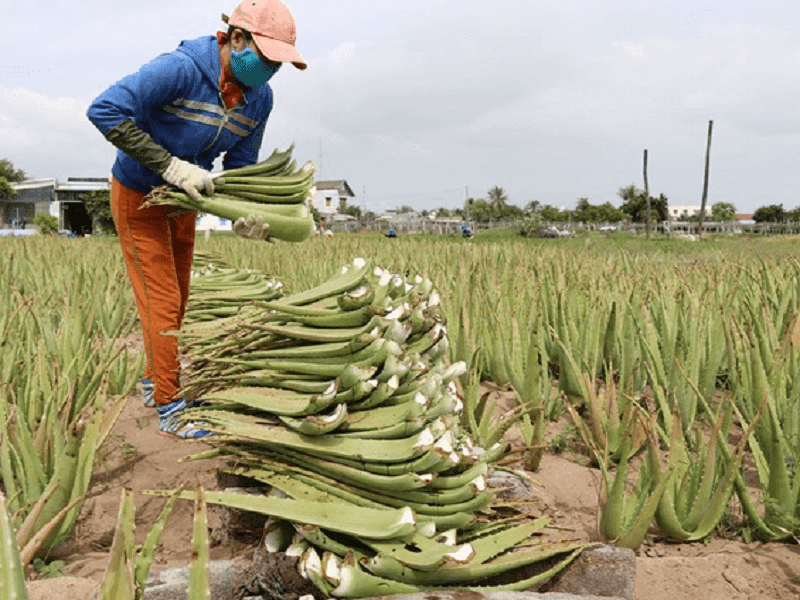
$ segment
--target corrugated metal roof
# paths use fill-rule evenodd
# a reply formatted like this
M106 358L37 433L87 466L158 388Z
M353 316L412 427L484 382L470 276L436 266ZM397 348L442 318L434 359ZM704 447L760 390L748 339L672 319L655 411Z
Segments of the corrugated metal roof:
M11 187L17 191L17 195L13 198L4 200L7 202L36 204L34 203L52 202L55 198L55 194L56 180L52 179L46 180L35 180L12 183Z

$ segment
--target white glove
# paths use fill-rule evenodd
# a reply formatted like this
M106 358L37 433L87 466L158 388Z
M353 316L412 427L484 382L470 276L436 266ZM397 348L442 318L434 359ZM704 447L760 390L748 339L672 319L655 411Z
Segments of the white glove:
M262 240L269 240L269 224L264 222L260 217L251 215L245 218L241 217L234 222L233 229L240 236L251 239Z
M170 184L182 189L192 198L198 201L201 199L200 192L204 190L207 194L214 194L214 185L211 173L200 167L173 156L167 168L162 174L163 179Z

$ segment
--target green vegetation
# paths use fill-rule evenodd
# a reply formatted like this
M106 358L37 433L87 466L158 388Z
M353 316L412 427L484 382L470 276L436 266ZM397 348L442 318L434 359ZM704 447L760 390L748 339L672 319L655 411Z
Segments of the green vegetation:
M295 244L258 244L227 234L198 239L198 250L222 256L239 270L251 269L283 283L285 324L268 326L271 334L298 334L298 322L345 317L329 314L334 307L287 302L334 278L358 256L412 283L418 274L431 280L448 331L448 360L468 365L457 381L467 412L459 426L477 442L490 442L502 435L504 426L492 421L493 411L509 416L522 428L526 446L561 451L580 445L603 472L599 530L613 543L635 547L651 534L677 541L703 540L719 531L770 541L794 541L800 533L800 444L800 261L796 237L765 238L717 237L700 243L627 235L584 234L574 238L551 240L521 238L516 230L485 231L468 243L456 236L403 236L389 243L379 234L342 235ZM86 476L104 439L114 440L125 453L124 440L107 437L121 396L132 389L142 363L115 350L114 340L131 331L136 317L120 254L109 250L109 239L82 239L82 252L74 252L74 241L39 236L0 240L0 251L8 258L0 267L0 433L0 466L11 529L55 524L50 546L67 539L87 486ZM548 440L543 422L557 419L574 410L573 427ZM50 431L81 455L62 465L47 435ZM487 381L512 396L512 406L500 406L476 386ZM37 499L49 493L46 518L27 518ZM731 525L731 503L736 498L742 517ZM314 371L331 373L331 361L320 360ZM389 574L391 564L369 564L378 572ZM222 329L212 317L205 327L211 333ZM307 439L290 438L299 453ZM355 448L368 447L356 437L347 440ZM309 507L297 505L292 515L303 515ZM36 554L30 547L24 555L29 563ZM289 363L274 361L269 368L283 368ZM299 427L297 415L283 415ZM524 462L535 469L533 453ZM314 333L324 338L332 327Z
M58 229L58 218L52 215L41 213L37 213L33 219L33 223L39 230L43 234L50 234L55 233Z

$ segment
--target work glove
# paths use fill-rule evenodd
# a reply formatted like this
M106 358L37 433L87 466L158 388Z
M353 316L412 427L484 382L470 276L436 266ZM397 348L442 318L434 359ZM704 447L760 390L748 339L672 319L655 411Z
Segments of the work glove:
M208 194L214 194L214 185L211 173L200 167L173 156L167 168L162 174L162 178L170 184L182 189L193 199L199 201L201 198L200 192L204 191Z
M233 230L239 235L249 239L264 240L269 241L269 225L261 218L254 215L250 215L247 217L241 217L236 220L233 225Z

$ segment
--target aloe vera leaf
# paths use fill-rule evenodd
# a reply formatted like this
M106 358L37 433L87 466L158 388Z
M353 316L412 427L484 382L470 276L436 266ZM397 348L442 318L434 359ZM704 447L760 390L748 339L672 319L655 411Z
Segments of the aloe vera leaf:
M8 509L14 514L21 503L19 496L21 491L17 484L13 462L11 456L11 443L4 429L6 422L6 402L0 398L0 424L4 425L0 429L0 480L2 480L5 494L11 499L7 501Z
M346 504L275 498L226 492L208 491L206 495L206 502L271 516L296 522L304 523L366 539L388 539L407 536L413 533L416 527L416 517L410 509L376 509L360 507ZM180 494L180 498L193 500L196 495L192 492L185 491Z
M334 539L318 527L309 525L295 523L294 527L310 544L325 551L330 552L342 557L353 550L353 547Z
M479 592L492 590L493 591L524 591L555 576L564 569L576 559L585 548L579 547L557 564L543 572L526 579L504 585L490 586L467 587L466 589Z
M241 386L266 387L271 387L300 393L313 394L324 394L329 388L333 381L325 379L324 380L302 379L298 376L294 378L276 378L274 372L264 372L255 371L242 375L214 378L218 381L231 381Z
M701 479L696 493L692 499L693 506L688 513L684 526L687 530L696 531L699 522L710 509L714 510L709 501L715 490L715 482L719 487L719 482L714 479L717 469L716 441L721 434L726 436L728 432L721 433L723 420L718 413L714 428L710 435L706 451L699 456L703 463L699 469ZM730 483L732 487L732 477ZM728 498L724 500L726 504Z
M463 544L456 546L438 542L419 534L400 540L379 541L375 540L364 540L364 543L380 555L392 558L412 569L423 571L433 571L446 562L465 564L470 562L474 558L475 552L470 544Z
M272 370L277 372L313 375L322 378L341 378L343 387L351 387L354 380L362 380L371 377L386 358L389 351L383 339L378 339L364 350L362 359L358 360L355 355L351 355L345 360L332 362L326 361L310 361L303 358L291 359L246 360L235 358L223 358L213 361L220 364L229 364L244 367L249 370L257 369L262 370Z
M59 513L55 515L51 521L46 523L33 535L22 549L20 555L23 565L27 566L40 551L42 547L49 548L46 542L58 529L64 521L69 513L83 498L76 498L64 507Z
M248 355L255 359L284 358L304 358L309 360L322 359L332 359L343 360L352 354L361 350L377 339L381 339L376 335L367 334L363 336L357 336L351 340L340 342L317 343L311 344L299 343L293 346L263 350L252 351Z
M352 363L368 366L380 366L389 352L399 354L402 350L395 343L390 348L386 346L388 342L382 338L378 337L368 343L344 354L328 356L303 355L281 360L295 360L310 365L323 365L329 368L339 367L340 369ZM258 358L259 352L252 352L247 357ZM308 343L304 346L312 350L317 344ZM331 344L348 344L341 342L336 342ZM349 345L353 346L352 341Z
M476 462L475 464L458 473L439 473L437 477L428 485L429 488L439 490L457 488L463 486L481 476L485 476L489 469L488 465L483 462Z
M67 539L77 518L90 485L96 451L98 446L97 442L100 432L102 413L98 412L91 416L83 434L76 469L69 499L71 505L75 500L79 500L64 518L56 535L45 543L45 548L49 543L54 547ZM104 391L99 395L105 397Z
M370 322L373 316L384 313L381 309L369 307L364 307L350 311L329 311L333 314L321 315L293 315L292 320L309 327L328 328L345 328L360 327Z
M366 508L377 509L387 509L386 505L373 501L333 480L310 473L296 467L286 467L276 466L272 468L265 468L260 470L256 466L250 476L279 490L291 498L299 500L309 500L326 503L343 503Z
M136 590L133 568L131 563L132 555L135 551L134 528L135 510L132 491L123 489L121 494L121 498L116 531L112 542L108 564L100 587L99 600L135 600Z
M223 171L219 176L250 175L263 174L267 175L278 171L287 165L292 159L292 155L294 148L293 144L283 151L274 149L268 158L263 161L244 167Z
M20 558L19 550L13 528L10 522L7 510L5 496L0 492L0 570L3 574L0 578L0 600L28 600L29 598L24 570Z
M362 559L362 564L369 570L389 580L394 580L417 587L417 591L445 586L466 589L483 590L489 588L471 588L461 585L470 582L484 579L521 567L543 561L570 552L581 552L585 545L566 542L551 542L539 544L500 556L494 560L479 564L474 560L466 564L445 563L432 573L408 568L392 558L380 554L371 559ZM540 580L552 577L556 572L548 574ZM533 583L519 589L529 589Z
M397 463L382 463L363 461L357 458L341 456L331 457L326 458L350 467L364 470L364 471L381 475L392 476L400 475L408 473L427 473L434 472L440 465L447 464L446 459L437 452L429 450L417 457Z
M575 550L583 546L569 542L546 542L523 548L511 553L503 554L508 550L516 546L547 524L547 519L540 519L531 523L519 525L510 530L501 530L491 535L476 539L470 542L475 553L474 558L466 563L447 561L434 572L410 569L391 556L381 553L370 559L363 559L362 563L370 572L386 578L417 585L443 585L458 584L482 579Z
M39 519L39 516L43 507L48 501L57 488L59 484L56 479L52 479L41 495L29 509L23 521L17 530L16 536L19 547L24 548L37 531L34 527L35 522ZM4 485L6 480L3 480Z
M263 535L263 541L265 549L270 553L281 552L285 552L291 543L295 530L292 523L284 520L268 517L267 521L264 526Z
M277 336L318 343L321 342L347 342L363 335L369 334L376 328L376 316L371 321L364 325L359 327L343 328L315 328L296 325L275 326L271 325L264 325L257 328ZM244 327L254 327L245 324Z
M284 424L291 429L301 434L313 436L322 435L333 432L343 424L347 416L347 405L343 403L337 405L331 414L318 414L310 415L300 419L284 416L279 417Z
M370 396L359 402L349 405L349 413L342 431L365 431L384 428L399 422L424 416L428 400L420 394L412 400L397 404L381 405L390 398L397 385L397 379L391 379L387 382L381 383Z
M379 429L348 431L342 431L338 433L342 438L349 439L368 439L375 440L386 439L384 440L406 438L424 429L429 421L426 417L419 417L410 419Z
M351 387L340 392L335 397L336 402L356 403L362 401L376 391L379 385L376 379L369 379L365 380L359 380Z
M303 577L307 579L311 582L328 598L333 587L323 576L321 559L314 547L309 547L301 556L298 565L298 569Z
M195 499L193 529L191 544L191 559L189 567L189 575L188 598L195 600L211 600L210 587L209 556L209 541L207 511L203 487L198 483L195 493Z
M550 523L550 517L542 517L531 522L521 524L473 539L470 544L475 552L474 563L481 564L493 559L522 542L530 538Z
M104 410L102 414L102 420L96 443L96 447L99 449L107 438L121 413L127 403L127 396L123 395L112 403L110 407Z
M137 593L143 593L146 580L151 566L154 559L154 555L167 520L171 513L178 498L179 493L185 488L182 486L170 495L156 521L153 525L136 557L134 568L134 576Z
M432 520L436 517L444 517L458 513L473 513L487 505L494 496L493 492L487 491L473 495L469 500L447 504L439 503L435 492L428 494L421 492L398 492L396 496L369 490L363 489L358 492L365 498L394 508L408 507L415 511L420 517ZM421 501L409 500L405 497L412 494Z
M331 382L327 390L320 394L305 394L264 387L237 387L209 393L204 395L204 399L210 401L218 400L237 403L266 412L280 415L297 417L317 413L332 405L335 401L338 384Z
M614 540L614 543L619 546L635 549L640 545L643 540L649 526L652 521L662 495L671 477L672 473L668 471L663 480L657 484L646 496L646 502L640 504L640 508L636 512L632 521L627 522L625 529L619 537Z
M337 296L337 305L342 310L354 310L372 304L376 296L375 288L371 285L367 284L358 287L348 292L343 293Z
M336 434L310 438L276 426L261 424L263 420L256 417L226 413L222 411L204 411L203 419L211 430L221 434L230 434L271 445L284 446L304 451L347 458L357 457L361 460L385 463L398 463L407 461L423 454L432 447L435 440L428 429L409 438L396 440L356 440L344 439Z
M295 294L287 295L280 299L280 304L297 305L310 304L324 298L339 295L358 287L364 280L371 268L369 263L361 259L356 259L343 272L331 278L319 286Z
M85 423L76 423L67 430L67 443L64 453L59 457L55 467L53 477L58 483L58 487L42 509L38 518L34 524L33 529L38 531L69 503L78 472L82 438L86 428Z
M666 485L654 514L654 518L662 532L672 539L679 540L687 540L692 534L685 529L676 509L676 495L680 496L678 479L676 475ZM672 437L670 445L669 463L676 466L675 474L678 475L677 466L689 459L686 453L683 434L678 426L680 417L676 414L673 418ZM648 447L648 462L657 485L667 476L661 472L658 453L652 439Z
M338 574L339 579L335 588L331 591L331 595L340 598L363 598L401 594L411 594L422 591L418 586L405 584L372 575L364 571L356 564L350 564L346 562L341 565Z
M27 422L22 414L16 413L16 426L13 431L15 435L11 436L11 429L7 428L6 433L10 446L12 458L17 461L18 480L23 489L23 495L29 501L39 496L47 485L48 479L44 464L36 453ZM67 457L64 456L62 464L66 465ZM74 451L74 440L70 451ZM57 457L56 466L60 462Z
M428 486L436 480L436 476L432 474L405 473L400 475L381 475L340 463L311 456L285 448L280 451L280 456L287 462L331 478L335 480L361 487L371 487L379 489L408 490L417 489Z

